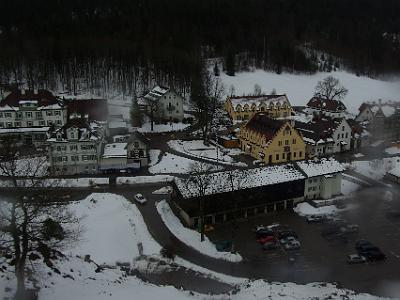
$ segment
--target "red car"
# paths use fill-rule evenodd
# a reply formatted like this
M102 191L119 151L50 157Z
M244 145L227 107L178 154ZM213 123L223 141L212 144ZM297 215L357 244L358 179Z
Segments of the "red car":
M266 236L262 237L261 236L258 240L257 238L257 242L259 242L261 244L265 244L267 242L277 242L276 238L273 236Z

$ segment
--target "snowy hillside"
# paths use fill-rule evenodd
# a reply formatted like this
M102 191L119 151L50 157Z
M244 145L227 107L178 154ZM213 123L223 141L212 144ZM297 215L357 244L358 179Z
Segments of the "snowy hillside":
M255 84L259 85L263 93L270 93L274 88L278 94L287 94L288 98L292 105L305 105L312 96L317 82L328 76L332 76L339 79L341 83L350 91L344 101L350 113L357 113L359 105L364 101L372 101L380 98L383 100L400 100L400 76L390 81L377 80L365 77L358 77L354 74L348 73L343 71L330 73L322 72L311 75L297 75L284 73L280 75L272 72L266 72L259 69L253 72L238 73L232 77L221 72L221 77L227 92L232 85L234 86L236 95L253 93Z

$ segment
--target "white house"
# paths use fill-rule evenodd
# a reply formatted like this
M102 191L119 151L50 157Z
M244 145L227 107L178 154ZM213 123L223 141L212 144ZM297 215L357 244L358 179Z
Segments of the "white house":
M10 136L16 138L19 144L33 145L38 146L42 145L47 140L47 133L51 127L61 127L66 123L67 117L67 109L60 100L55 97L51 92L44 90L24 91L26 90L14 90L5 97L0 103L0 140Z
M326 117L318 118L318 117L309 122L295 122L295 128L302 134L304 142L306 143L306 154L308 158L327 156L334 153L343 152L350 150L352 138L352 128L346 120L345 118L338 119L334 119Z
M55 175L93 174L97 174L99 162L102 154L102 149L105 142L103 127L96 122L90 122L85 119L71 119L62 127L54 131L51 136L47 141L49 146L48 150L51 172Z
M342 177L341 173L345 170L343 166L337 161L332 158L329 159L323 158L319 160L311 160L301 161L296 163L297 165L307 177L305 180L304 199L328 199L341 194L341 183Z
M183 97L170 88L160 86L156 86L143 97L143 101L141 101L145 106L148 114L153 114L154 119L161 122L163 121L180 122L184 119L184 112L183 105L184 101Z
M342 118L347 116L348 115L346 107L341 101L337 100L332 100L326 99L319 97L314 96L314 97L310 99L307 105L306 111L311 114L315 114L322 115L327 117L336 118Z

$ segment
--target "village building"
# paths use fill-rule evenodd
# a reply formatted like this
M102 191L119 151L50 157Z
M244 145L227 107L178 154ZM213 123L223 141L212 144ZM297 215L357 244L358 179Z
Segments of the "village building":
M348 123L352 130L352 136L350 149L355 151L366 147L370 145L370 141L371 135L361 123L353 119L347 119L347 123Z
M346 107L341 100L334 100L326 99L319 97L315 96L310 99L307 105L306 111L310 114L316 115L320 115L333 118L342 118L348 115Z
M341 173L344 167L333 159L307 161L250 169L218 172L209 174L197 175L192 175L188 178L176 178L174 182L174 189L170 201L171 207L179 218L189 227L198 227L200 219L203 215L205 224L215 224L254 217L293 208L296 204L308 199L325 199L341 194Z
M362 104L359 109L359 113L355 120L361 123L371 133L372 137L376 140L382 140L395 141L400 140L400 102L389 101L387 102L383 102L380 100L377 102L367 102Z
M141 106L145 108L147 114L154 120L158 122L182 122L184 118L184 110L183 106L184 102L184 98L171 88L159 86L155 86L152 90L145 95L141 100Z
M309 160L305 161L297 162L297 166L304 172L307 178L305 181L304 196L304 200L313 199L329 199L341 195L341 183L342 177L341 173L345 170L341 163L331 158L329 159L322 158L321 160Z
M290 161L303 160L305 157L305 144L302 137L292 125L290 121L280 120L270 118L267 113L257 113L244 125L242 126L238 135L241 150L258 160L269 164L284 163Z
M326 117L316 117L310 122L305 123L303 122L295 122L295 128L300 132L303 137L303 140L306 145L306 158L321 157L330 155L335 153L344 152L350 150L352 138L352 129L345 118L338 119L334 119Z
M46 141L48 132L52 128L62 127L66 123L67 117L67 110L61 101L50 92L45 90L20 90L16 89L6 95L0 102L0 140L5 142L11 139L15 140L19 146L26 145L40 147L44 145Z
M225 104L225 108L233 122L241 122L246 121L252 118L254 114L258 112L262 112L272 118L286 118L291 116L292 112L292 108L290 103L286 95L260 95L258 96L232 96L228 97Z
M98 173L99 162L103 151L103 147L105 142L104 131L103 127L97 122L91 122L86 119L81 118L77 119L72 118L64 126L54 131L51 136L47 141L48 145L48 153L51 173L55 175L95 174Z

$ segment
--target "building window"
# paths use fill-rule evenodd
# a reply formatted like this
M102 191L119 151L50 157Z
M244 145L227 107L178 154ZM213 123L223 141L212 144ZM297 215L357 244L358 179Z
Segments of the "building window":
M6 124L8 128L9 128L13 127L13 123L11 122L7 122Z
M345 136L345 138L348 138L348 133L346 133Z
M20 120L23 116L22 112L17 112L16 114L16 118L20 118Z
M340 138L340 134L338 134L337 137L338 140Z
M11 118L12 116L12 114L8 112L6 112L5 114L4 112L4 117L7 118Z
M21 123L19 122L15 122L15 127L21 127Z
M286 146L289 145L289 140L285 140L285 144Z
M0 112L0 118L4 117L3 116L3 113Z
M294 151L293 153L293 157L296 158L297 153Z
M282 159L285 159L285 153L282 153Z
M57 120L55 121L57 125L61 125L61 123L62 125L61 120Z
M32 118L32 112L26 112L25 115L27 118Z
M48 120L47 123L48 126L50 126L54 123L50 120Z
M39 126L45 126L45 121L39 121Z
M301 159L302 155L302 151L299 152L299 156Z
M276 154L276 160L279 160L279 154Z
M278 141L278 145L281 146L282 146L282 141Z
M55 116L60 116L60 111L56 111L54 112Z
M77 147L78 149L77 145L71 145L70 148L71 151L77 151L78 150Z
M134 142L134 146L135 148L139 148L139 142Z
M63 156L62 159L63 162L67 162L68 161L68 157L67 156Z
M292 144L296 144L296 139L293 139Z
M343 127L342 125L342 131L346 130L345 129L344 125Z
M0 122L0 128L3 128L4 126L4 122Z
M32 127L33 126L33 122L32 121L28 121L27 123L27 127Z
M42 113L40 112L35 112L35 117L38 119L42 118Z
M52 116L53 114L53 112L51 111L46 111L46 116Z

